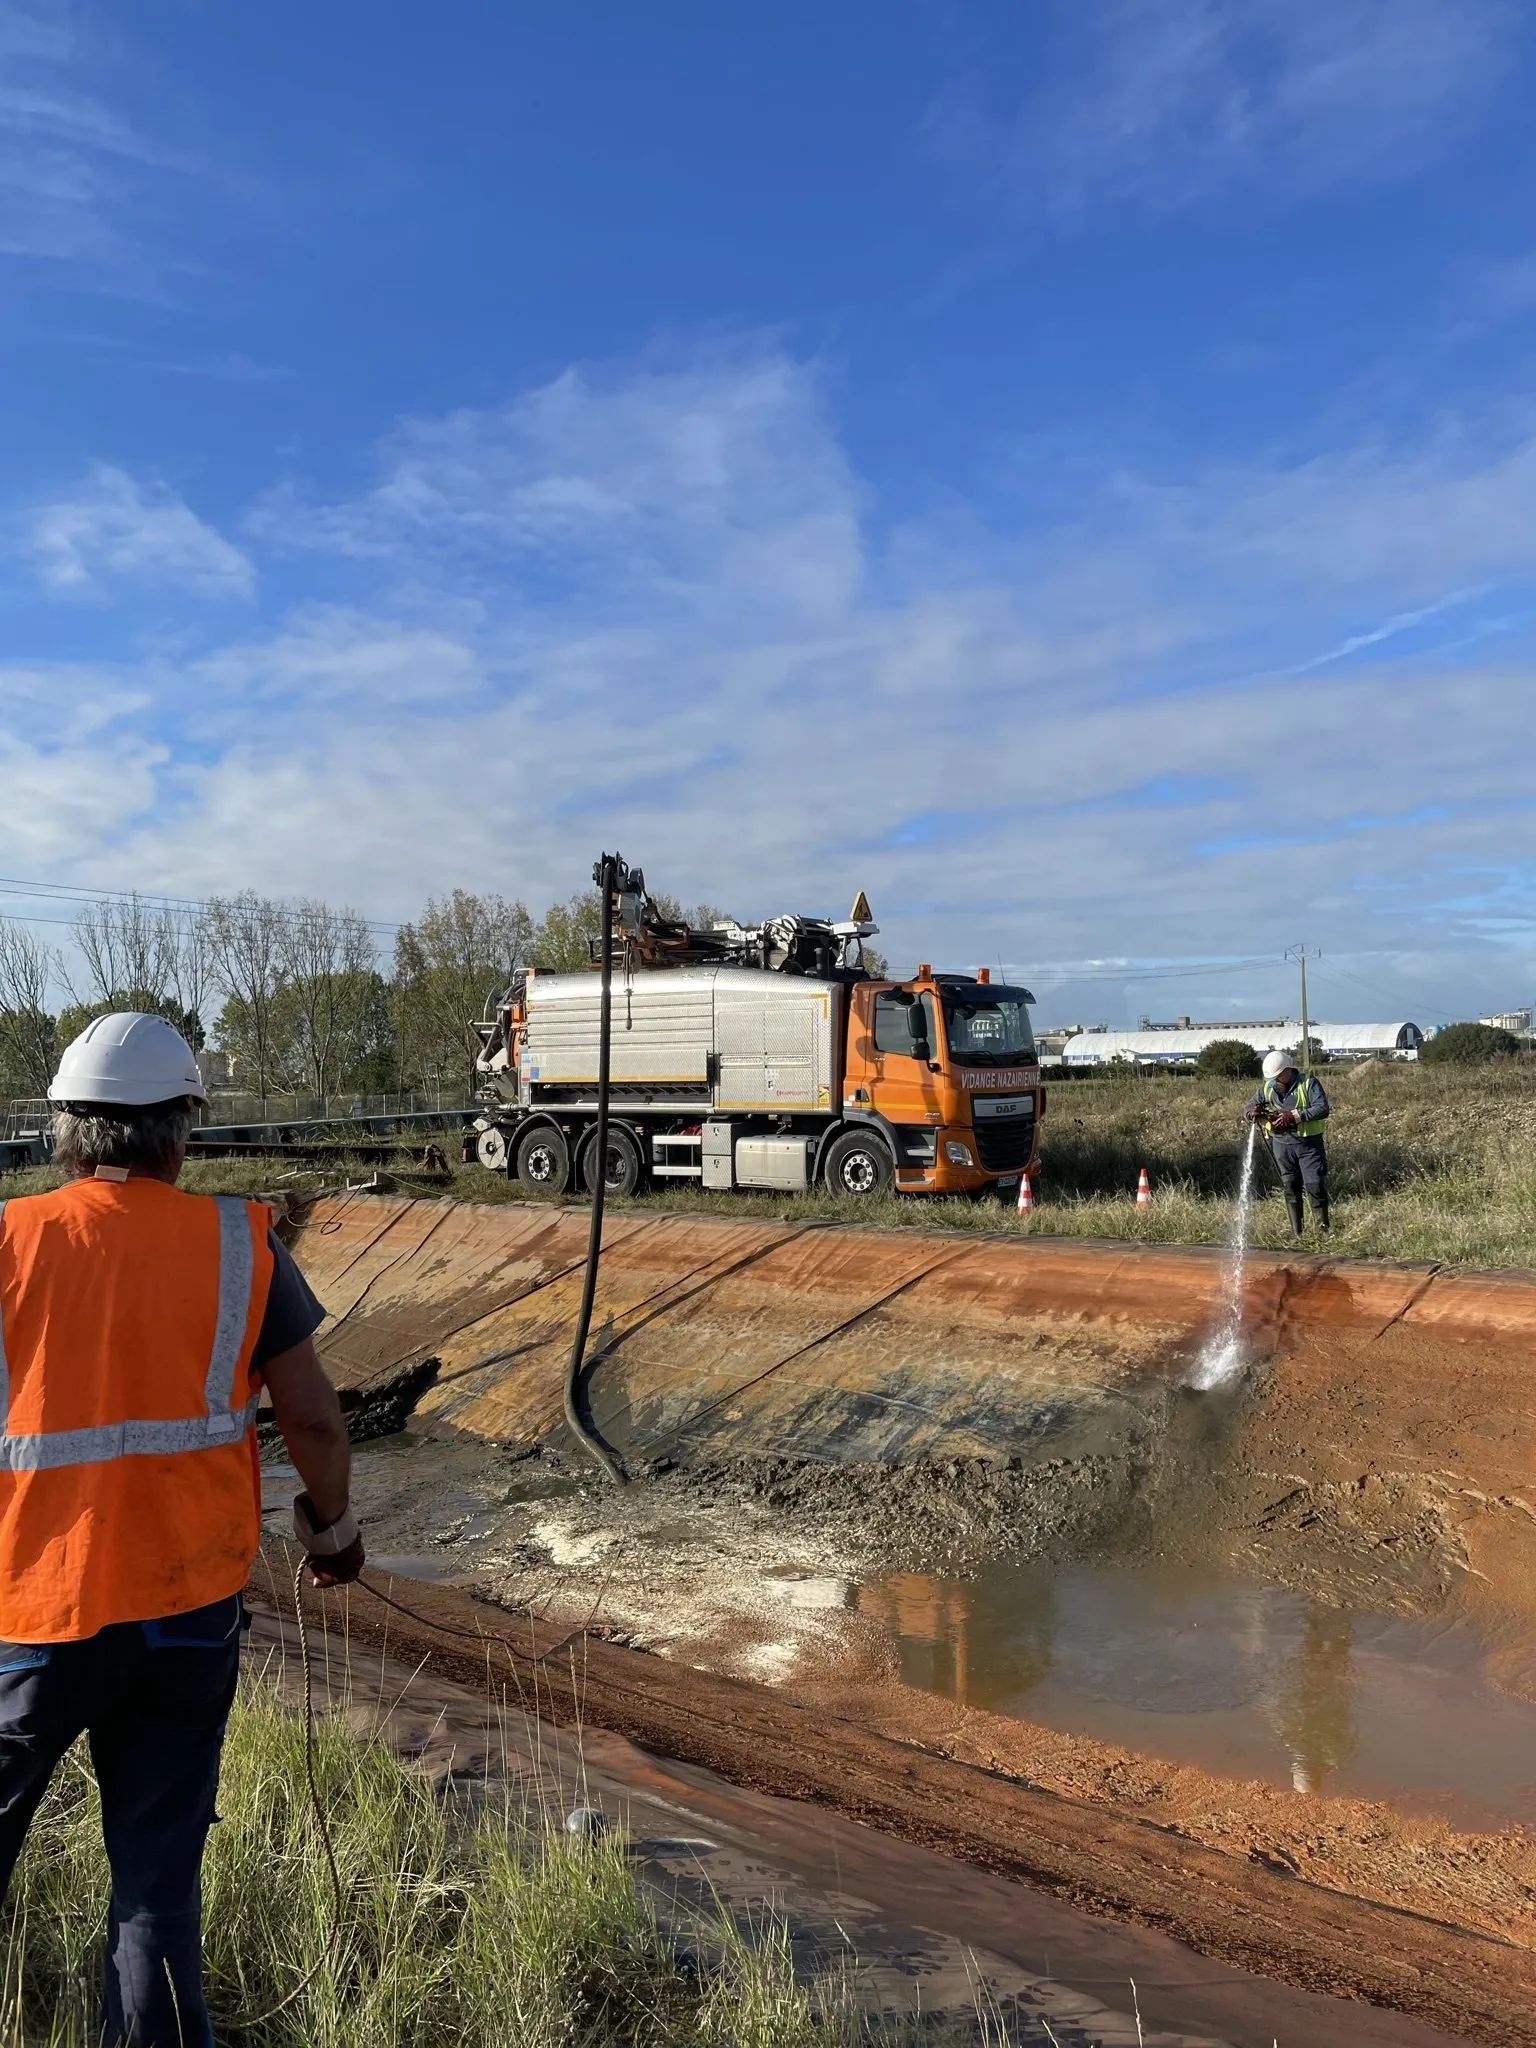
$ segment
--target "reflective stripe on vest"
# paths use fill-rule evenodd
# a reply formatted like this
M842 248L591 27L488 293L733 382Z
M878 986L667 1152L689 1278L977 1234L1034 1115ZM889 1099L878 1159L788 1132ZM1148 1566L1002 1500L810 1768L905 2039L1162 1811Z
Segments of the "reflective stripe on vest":
M1293 1131L1277 1134L1283 1136L1309 1137L1321 1134L1325 1127L1324 1120L1300 1121L1299 1114L1310 1093L1312 1082L1311 1075L1302 1075L1295 1085L1297 1124ZM1277 1110L1284 1107L1272 1081L1266 1081L1264 1085L1265 1096L1271 1108Z
M216 1197L219 1229L219 1275L216 1325L204 1386L205 1415L178 1420L135 1420L36 1434L14 1434L9 1431L10 1375L0 1318L0 1470L14 1472L64 1468L135 1456L161 1456L200 1451L237 1441L255 1420L260 1396L234 1407L236 1378L251 1301L254 1259L248 1204L240 1197ZM0 1198L0 1234L3 1238L6 1201Z

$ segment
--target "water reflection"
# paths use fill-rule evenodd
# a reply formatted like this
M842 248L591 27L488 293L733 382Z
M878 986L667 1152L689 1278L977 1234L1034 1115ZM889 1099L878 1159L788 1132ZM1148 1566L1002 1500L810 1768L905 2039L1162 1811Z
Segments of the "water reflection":
M1297 1790L1321 1794L1334 1776L1355 1757L1358 1741L1354 1709L1354 1622L1351 1614L1313 1602L1308 1607L1300 1636L1285 1664L1285 1685L1277 1700L1276 1726L1292 1762L1292 1782Z
M999 1665L1005 1662L1011 1686L1022 1696L1050 1674L1057 1623L1055 1583L1045 1574L1025 1576L1007 1590L1006 1612L997 1612L999 1587L989 1596L989 1582L955 1581L899 1571L858 1589L857 1608L881 1623L896 1640L901 1677L908 1683L962 1702L990 1706ZM981 1684L975 1700L972 1696L972 1635L978 1639L981 1653Z
M971 1581L900 1571L858 1588L856 1606L890 1636L904 1681L971 1705L1217 1771L1264 1778L1305 1791L1397 1796L1427 1812L1536 1819L1536 1709L1485 1684L1479 1672L1480 1646L1468 1632L1347 1611L1209 1567L1108 1564L1059 1569L1019 1563L993 1566Z

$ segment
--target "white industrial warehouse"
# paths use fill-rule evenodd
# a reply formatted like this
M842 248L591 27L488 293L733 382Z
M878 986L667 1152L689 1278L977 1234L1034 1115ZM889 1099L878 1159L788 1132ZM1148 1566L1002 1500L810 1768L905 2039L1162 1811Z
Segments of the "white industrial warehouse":
M1193 1065L1207 1046L1216 1041L1236 1041L1248 1044L1258 1053L1297 1048L1302 1036L1301 1022L1296 1020L1258 1027L1246 1025L1208 1025L1190 1029L1162 1029L1135 1032L1081 1031L1067 1038L1061 1056L1066 1065L1093 1066L1118 1062L1142 1065ZM1338 1024L1313 1019L1307 1026L1308 1035L1329 1058L1346 1060L1379 1057L1416 1058L1425 1034L1411 1021Z

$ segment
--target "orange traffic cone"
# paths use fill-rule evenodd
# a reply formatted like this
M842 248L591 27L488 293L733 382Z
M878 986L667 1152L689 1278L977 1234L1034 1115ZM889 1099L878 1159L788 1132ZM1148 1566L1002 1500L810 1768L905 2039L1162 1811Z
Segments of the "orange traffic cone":
M1030 1177L1026 1170L1021 1177L1017 1202L1017 1212L1021 1215L1027 1215L1033 1212L1035 1206Z
M1147 1169L1143 1167L1140 1172L1136 1197L1136 1207L1141 1208L1150 1206L1153 1200L1150 1179Z

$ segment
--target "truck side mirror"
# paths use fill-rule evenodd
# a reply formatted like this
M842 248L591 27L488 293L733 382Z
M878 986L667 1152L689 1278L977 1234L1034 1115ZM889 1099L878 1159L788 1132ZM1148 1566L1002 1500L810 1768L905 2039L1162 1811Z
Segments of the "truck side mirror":
M908 1031L914 1057L925 1060L931 1059L932 1051L929 1039L927 1021L923 1005L915 1000L909 1008L907 1014Z

